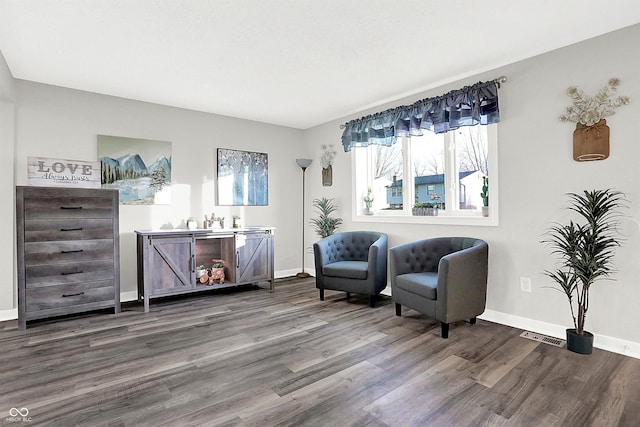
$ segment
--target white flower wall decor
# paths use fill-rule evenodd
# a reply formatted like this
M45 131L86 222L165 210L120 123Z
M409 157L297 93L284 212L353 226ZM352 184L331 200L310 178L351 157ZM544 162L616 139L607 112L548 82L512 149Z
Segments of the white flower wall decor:
M335 158L337 152L332 144L323 144L321 146L322 152L321 156L320 161L322 168L322 182L323 186L332 186L332 165Z
M606 86L602 87L594 97L587 96L582 90L575 86L570 86L566 92L573 102L572 106L567 107L564 114L560 116L560 121L569 121L584 124L582 125L591 126L605 118L611 116L615 113L616 108L630 103L630 98L626 96L620 96L612 98L620 84L620 79L616 78L611 78Z
M574 160L583 161L604 160L609 156L610 150L609 137L610 131L605 118L613 115L618 107L629 104L630 98L626 96L614 97L621 80L617 78L611 78L606 85L599 90L596 95L592 97L587 95L580 89L575 86L570 86L566 92L574 104L565 109L565 113L560 116L560 121L569 121L577 123L573 136Z

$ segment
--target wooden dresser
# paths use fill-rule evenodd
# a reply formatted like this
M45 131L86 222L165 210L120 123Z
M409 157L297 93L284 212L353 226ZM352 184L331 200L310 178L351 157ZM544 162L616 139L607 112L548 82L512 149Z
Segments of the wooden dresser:
M70 314L106 308L114 308L115 313L120 312L119 219L118 190L35 187L20 186L16 188L18 303L19 329L25 329L29 320Z

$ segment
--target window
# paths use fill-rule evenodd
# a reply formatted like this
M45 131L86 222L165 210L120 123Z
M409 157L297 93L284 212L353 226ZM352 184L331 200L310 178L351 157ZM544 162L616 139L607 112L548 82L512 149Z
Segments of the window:
M423 136L400 139L390 147L375 145L353 148L355 189L354 202L356 219L363 214L364 203L362 199L371 187L374 198L373 206L374 218L368 215L367 220L378 220L387 221L399 218L403 221L451 223L473 223L497 225L497 173L496 124L487 126L467 126L442 134L436 134L426 131ZM484 177L491 177L490 215L485 219L482 212L483 200L481 196ZM403 177L412 177L409 181Z

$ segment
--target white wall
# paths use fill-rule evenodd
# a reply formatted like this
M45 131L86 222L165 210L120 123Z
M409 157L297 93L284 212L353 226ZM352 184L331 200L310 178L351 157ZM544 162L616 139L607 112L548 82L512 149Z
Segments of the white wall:
M203 216L214 211L216 215L228 218L239 213L246 225L276 226L275 245L275 273L294 272L299 264L301 219L299 210L291 208L301 204L299 168L295 165L295 158L303 156L302 131L238 119L123 99L24 81L16 80L16 143L15 157L16 185L27 185L27 156L34 156L78 160L97 160L97 134L172 141L172 199L170 205L142 206L120 205L121 290L128 298L136 290L135 229L157 228L169 223L177 226L193 215L201 222ZM269 155L269 207L216 207L214 185L216 148L228 148L264 152ZM4 295L11 286L11 281L3 280L0 284L0 291Z
M309 198L334 197L339 204L345 222L341 229L370 229L388 232L391 246L425 237L451 235L467 235L486 239L490 246L490 272L487 304L489 311L514 319L522 318L530 324L573 327L565 297L557 291L545 287L553 285L541 272L554 266L548 249L538 242L550 222L564 219L565 192L579 192L585 189L613 187L626 193L631 205L629 216L623 223L626 240L618 252L616 281L599 283L593 287L586 328L600 336L602 345L604 337L640 344L640 328L636 327L640 298L640 240L639 236L640 202L638 167L640 156L637 121L640 116L640 57L636 54L640 39L640 24L514 64L348 117L305 131L305 142L319 160L321 144L331 143L340 144L341 130L339 125L351 119L390 107L409 103L425 97L443 94L452 89L506 75L509 79L500 90L501 121L499 128L500 225L495 227L447 226L353 222L351 218L351 154L340 151L333 167L334 183L333 187L321 187L319 167L310 171L315 178L309 181ZM579 163L572 160L572 135L575 125L561 122L558 118L570 101L565 91L568 86L576 85L593 95L611 76L622 79L619 94L631 96L631 104L620 108L608 121L611 131L611 156L605 161ZM522 293L519 288L519 276L532 277L533 293ZM311 232L307 244L313 240ZM634 349L640 354L640 345Z
M2 152L0 159L0 196L5 202L0 205L0 233L3 237L4 244L0 245L0 269L3 279L0 285L0 313L13 309L15 300L14 286L15 278L14 245L9 243L14 241L14 188L13 184L14 180L13 160L14 150L14 80L0 51L0 145ZM0 321L4 316L0 315Z

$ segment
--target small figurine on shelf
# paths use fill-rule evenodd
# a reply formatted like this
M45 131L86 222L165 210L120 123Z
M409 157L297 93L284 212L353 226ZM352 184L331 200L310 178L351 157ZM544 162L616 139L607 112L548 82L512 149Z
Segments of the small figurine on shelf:
M225 278L224 265L224 260L214 259L213 264L211 269L211 273L209 281L209 286L217 283L224 283Z

